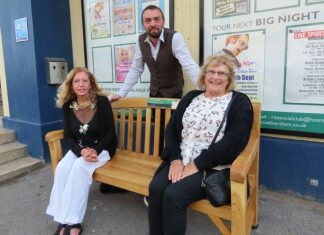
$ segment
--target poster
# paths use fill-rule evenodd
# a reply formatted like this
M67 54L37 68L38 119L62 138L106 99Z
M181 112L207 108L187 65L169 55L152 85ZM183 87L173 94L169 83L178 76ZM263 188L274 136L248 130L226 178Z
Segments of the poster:
M264 63L265 39L265 33L264 29L259 31L242 32L234 34L229 34L213 35L213 47L213 54L225 54L233 57L236 62L236 90L240 91L248 95L252 101L262 102L263 90Z
M127 44L125 45L116 45L115 48L115 76L116 82L124 82L125 78L131 67L134 56L135 50L135 44Z
M90 22L91 39L96 39L100 38L109 37L110 35L109 13L109 7L108 0L95 0L97 1L93 1L89 2Z
M134 0L114 0L112 1L113 5L112 7L113 17L113 33L115 36L120 35L132 34L135 33L135 8L134 10L135 6Z
M255 0L255 10L256 12L263 11L267 11L271 10L287 8L299 6L300 2L300 0L270 0L272 1L266 0Z
M286 65L285 66L286 70L285 77L285 103L310 104L324 104L324 24L317 24L315 25L308 25L287 27L286 35L287 39Z
M306 0L306 4L310 4L323 3L324 1L324 0Z
M249 1L252 7L251 11L246 14L227 15L226 17L215 17L215 10L216 0L205 0L202 14L204 18L203 33L203 59L212 54L218 53L225 49L229 50L237 48L241 51L234 57L237 61L236 76L236 89L245 93L254 101L260 101L262 105L261 125L262 129L268 129L303 135L316 134L324 135L324 49L324 1L308 0L299 0L275 1L261 0ZM233 43L227 48L226 41L230 36L241 36L248 35L248 39L240 37L240 41L235 47L235 39L228 39ZM219 1L229 4L235 1Z
M102 47L96 47L92 48L93 68L93 72L96 77L97 81L100 83L111 83L113 82L112 63L113 63L112 58L112 50L111 46L104 46Z
M213 18L215 18L227 16L231 16L239 14L244 14L249 13L250 7L250 0L214 0L213 9Z

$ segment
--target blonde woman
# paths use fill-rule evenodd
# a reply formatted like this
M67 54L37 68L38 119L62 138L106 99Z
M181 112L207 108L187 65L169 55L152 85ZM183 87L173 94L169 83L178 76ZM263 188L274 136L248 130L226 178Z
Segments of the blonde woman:
M85 68L75 68L70 71L65 80L58 89L56 105L63 110L64 138L68 146L69 150L59 163L55 171L55 176L49 204L46 213L54 217L54 221L59 222L55 235L81 234L82 230L82 222L86 211L89 189L92 182L92 175L95 169L101 166L111 159L116 150L117 140L115 132L115 126L111 106L108 100L99 87L93 74Z
M228 168L247 144L249 138L253 120L253 111L249 98L244 94L234 90L235 84L234 61L230 56L209 56L202 67L198 82L200 89L191 91L182 98L171 118L165 130L165 145L161 157L163 162L153 178L149 186L149 235L184 235L186 231L186 207L193 202L206 198L205 193L201 186L204 170ZM222 127L220 124L228 106L228 114ZM219 128L219 134L214 142L213 140Z

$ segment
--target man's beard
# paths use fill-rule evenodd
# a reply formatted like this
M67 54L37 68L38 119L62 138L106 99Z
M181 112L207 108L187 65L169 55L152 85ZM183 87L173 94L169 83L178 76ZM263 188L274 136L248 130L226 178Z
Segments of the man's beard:
M162 30L161 30L157 32L148 32L148 33L151 38L158 39L160 37Z

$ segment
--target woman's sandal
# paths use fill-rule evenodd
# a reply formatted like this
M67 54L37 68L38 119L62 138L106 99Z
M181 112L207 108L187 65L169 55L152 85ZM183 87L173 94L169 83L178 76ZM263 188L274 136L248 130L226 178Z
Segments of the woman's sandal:
M53 235L60 235L61 230L62 228L66 228L67 224L61 224L59 223L55 232Z
M64 231L64 235L70 235L70 230L74 228L80 229L79 230L79 235L81 235L83 228L82 224L78 223L79 224L67 225Z

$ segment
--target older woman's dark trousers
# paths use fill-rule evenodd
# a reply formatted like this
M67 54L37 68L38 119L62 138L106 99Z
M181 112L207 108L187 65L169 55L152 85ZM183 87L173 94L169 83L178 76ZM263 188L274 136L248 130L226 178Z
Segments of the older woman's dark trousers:
M158 170L158 171L151 181L149 188L149 211L148 215L149 219L149 225L150 235L183 235L186 231L186 209L189 204L195 201L205 198L205 194L200 185L203 177L203 173L199 172L183 179L173 184L168 178L168 174L170 165L168 163L166 166Z

